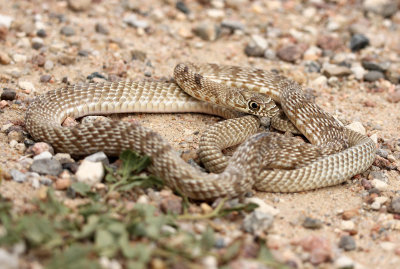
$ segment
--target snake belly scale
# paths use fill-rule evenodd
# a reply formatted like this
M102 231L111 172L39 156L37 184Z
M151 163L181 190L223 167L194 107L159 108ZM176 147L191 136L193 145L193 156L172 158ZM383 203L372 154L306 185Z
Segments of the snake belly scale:
M367 169L372 163L375 157L375 145L371 139L344 127L329 114L305 98L299 84L287 78L260 69L210 64L178 64L174 71L176 83L146 82L112 82L69 86L63 89L52 90L37 97L28 108L25 119L26 128L35 140L49 142L58 152L65 152L75 155L86 155L100 150L110 155L117 155L126 148L152 157L149 171L162 178L172 189L178 189L192 199L213 199L224 196L232 197L240 195L254 188L261 191L280 192L292 192L308 190L339 184L350 177ZM96 122L66 128L60 125L66 117L80 117L86 115L135 112L154 112L158 113L179 112L195 112L213 114L229 119L210 128L202 142L205 149L198 155L214 156L216 143L229 144L234 142L224 141L224 137L236 137L238 130L247 130L244 126L251 125L254 130L259 121L255 116L243 116L243 112L251 112L253 100L264 107L265 112L264 116L274 117L279 111L274 102L278 103L290 121L312 144L305 143L274 133L262 133L254 134L239 147L229 161L216 161L220 174L202 172L183 161L167 142L157 133L136 123L114 121ZM179 86L196 90L194 98L183 92ZM267 95L267 98L249 94L249 90ZM214 93L209 93L198 86L207 85ZM239 108L240 112L221 106L228 102L229 107ZM239 92L226 94L219 91L229 91L233 88ZM202 98L215 104L195 99ZM213 156L208 159L213 163ZM248 135L255 131L247 131Z

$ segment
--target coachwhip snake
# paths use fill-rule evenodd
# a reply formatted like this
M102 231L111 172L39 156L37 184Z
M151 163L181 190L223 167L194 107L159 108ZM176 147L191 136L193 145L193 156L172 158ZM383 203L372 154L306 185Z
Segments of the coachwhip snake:
M372 163L375 157L375 146L372 140L366 136L345 128L329 114L305 98L300 85L293 81L277 74L258 69L210 64L178 64L174 71L176 83L146 82L111 82L96 84L76 85L50 91L36 98L30 105L26 114L26 128L35 140L48 142L59 152L65 152L75 155L86 155L100 150L110 155L117 155L125 149L131 149L151 157L150 172L162 178L170 188L179 190L189 197L196 199L212 199L224 196L238 196L254 188L261 191L280 192L293 192L314 189L338 184L367 169ZM202 141L202 148L199 154L205 156L210 166L222 172L218 174L202 172L183 161L167 142L157 133L136 123L114 121L96 122L66 128L60 125L66 117L78 117L94 114L127 113L125 112L197 112L213 114L230 119L216 124L209 129ZM264 111L262 116L274 117L278 110L273 101L277 102L290 121L312 144L306 143L275 133L260 133L253 135L240 146L228 162L212 156L218 153L218 147L226 147L244 140L241 136L244 131L248 135L257 132L259 121L255 116L244 116L230 109L218 106L227 104L250 113L252 109ZM218 105L199 101L183 92L177 84L186 88L190 88L195 98L202 97ZM269 97L260 97L259 93L265 94Z

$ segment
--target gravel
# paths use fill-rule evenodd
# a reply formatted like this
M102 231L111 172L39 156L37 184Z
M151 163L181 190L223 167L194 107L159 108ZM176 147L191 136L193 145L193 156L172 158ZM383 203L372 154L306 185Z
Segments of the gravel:
M345 251L349 251L357 249L356 248L356 244L354 238L352 236L348 236L346 235L341 237L339 242L338 244L339 248L341 248L345 250Z

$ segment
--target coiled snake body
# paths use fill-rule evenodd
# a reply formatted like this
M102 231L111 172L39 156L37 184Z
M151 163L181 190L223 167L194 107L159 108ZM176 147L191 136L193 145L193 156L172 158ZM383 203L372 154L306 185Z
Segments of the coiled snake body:
M367 169L372 163L375 157L375 145L371 139L344 127L329 114L305 98L300 86L296 82L276 74L258 69L210 64L180 64L174 69L176 83L144 82L120 82L69 86L65 89L52 90L36 98L30 105L27 111L25 121L27 129L34 139L50 143L58 152L66 152L76 155L84 155L103 150L108 155L117 155L125 149L131 149L151 157L152 163L149 168L151 172L160 177L173 189L178 189L189 197L196 199L212 199L223 196L238 196L254 188L261 191L280 192L293 192L314 189L338 184ZM211 169L222 173L204 173L184 162L166 141L158 134L136 123L110 121L89 123L67 128L60 125L66 117L79 117L92 114L126 113L124 112L197 112L213 114L232 119L221 122L210 128L202 141L202 148L200 154ZM227 104L244 112L260 112L262 116L275 117L279 110L273 101L279 103L290 122L313 144L306 143L274 133L260 133L253 135L239 147L228 162L219 156L218 147L226 147L245 140L241 135L249 136L257 131L259 120L253 116L245 116L228 108L218 106ZM178 86L188 89L196 98L202 98L215 104L199 101L183 92ZM252 94L242 88L257 92ZM262 98L258 93L267 94Z

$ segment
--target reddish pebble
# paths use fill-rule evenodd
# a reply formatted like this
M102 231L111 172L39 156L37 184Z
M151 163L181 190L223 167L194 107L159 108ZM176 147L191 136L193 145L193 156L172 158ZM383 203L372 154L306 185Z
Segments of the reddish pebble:
M37 142L39 143L35 143L30 149L30 150L35 156L43 152L47 151L54 155L54 150L51 145L48 144L43 142Z
M310 253L310 261L313 265L317 265L321 263L326 262L331 260L333 255L330 243L325 237L323 237L311 235L302 239L299 243L303 248L306 251Z
M355 216L359 214L359 210L358 208L354 208L356 209L347 210L343 212L342 217L343 220L349 220Z
M1 100L0 103L0 107L1 109L7 106L8 106L8 102L5 100Z
M71 180L68 178L59 178L61 179L57 179L57 181L55 183L55 189L58 190L64 190L68 188L71 184Z

